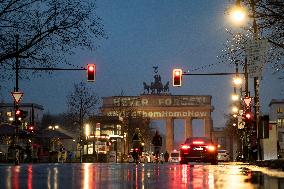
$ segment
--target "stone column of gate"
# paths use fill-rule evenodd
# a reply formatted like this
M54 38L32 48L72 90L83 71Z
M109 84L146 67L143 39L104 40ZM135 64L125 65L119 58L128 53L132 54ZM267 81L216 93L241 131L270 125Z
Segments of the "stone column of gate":
M166 139L165 141L166 143L165 147L166 151L170 153L173 149L174 137L174 119L172 118L167 118L166 121Z
M205 130L205 137L211 138L212 134L212 128L213 130L212 125L212 121L211 117L206 117L204 120L205 128L204 126Z
M185 136L184 134L185 137L184 142L186 138L188 138L192 137L192 118L186 118L185 121L185 128L184 126L185 130Z

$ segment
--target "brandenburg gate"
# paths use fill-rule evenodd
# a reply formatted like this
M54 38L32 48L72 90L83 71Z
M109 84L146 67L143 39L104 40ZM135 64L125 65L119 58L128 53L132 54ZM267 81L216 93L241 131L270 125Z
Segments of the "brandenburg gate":
M119 96L103 97L103 104L101 110L104 115L116 115L118 111L121 106L126 107L130 107L136 110L135 111L134 114L139 114L149 118L153 120L157 119L166 121L166 125L165 129L166 135L166 143L165 147L168 152L173 151L174 135L174 119L183 119L185 124L184 135L185 138L192 137L192 119L202 119L204 123L205 137L211 137L212 124L211 113L214 109L211 103L212 96L206 95L181 95L159 94L142 94L139 96Z

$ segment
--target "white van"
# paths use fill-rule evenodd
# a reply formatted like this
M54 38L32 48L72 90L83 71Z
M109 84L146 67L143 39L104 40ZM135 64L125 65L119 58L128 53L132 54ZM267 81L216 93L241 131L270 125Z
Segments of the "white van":
M180 160L180 152L176 150L174 150L170 153L169 162L179 162Z

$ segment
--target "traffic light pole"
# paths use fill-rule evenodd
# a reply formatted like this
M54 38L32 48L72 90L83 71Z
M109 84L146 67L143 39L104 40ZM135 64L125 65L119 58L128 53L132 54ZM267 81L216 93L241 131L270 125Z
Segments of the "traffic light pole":
M14 163L15 165L19 165L20 160L19 157L20 154L18 146L19 130L19 123L18 119L19 119L17 115L16 114L16 110L18 109L18 105L15 101L14 103L14 114L15 125L13 146L15 151ZM15 85L14 92L19 92L19 56L18 49L19 39L19 35L16 35L16 69L15 68L16 81Z
M87 70L86 68L48 68L34 67L32 68L20 67L20 63L19 58L20 57L19 50L19 36L18 34L14 37L16 37L16 57L15 68L12 69L15 69L15 85L14 92L19 92L19 70L34 70L45 71L49 70L53 71L58 70L66 71ZM19 153L20 154L18 146L19 130L20 122L15 112L19 107L18 103L14 102L14 108L15 126L14 137L13 146L15 151L15 155L14 160L15 165L19 165L20 161ZM80 131L80 140L81 140L81 132L83 131ZM82 126L80 124L80 130ZM81 141L80 141L80 145L81 145ZM82 146L80 146L81 149ZM81 156L80 159L82 158Z

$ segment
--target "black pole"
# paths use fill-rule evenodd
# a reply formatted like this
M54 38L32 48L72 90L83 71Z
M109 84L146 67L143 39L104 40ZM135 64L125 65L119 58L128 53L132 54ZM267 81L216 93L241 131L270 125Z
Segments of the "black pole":
M260 107L259 90L259 79L258 77L254 77L254 96L255 94L254 100L255 118L255 127L257 144L257 160L259 160L261 159L260 142L258 131L259 121L260 111ZM258 40L258 31L256 19L256 7L255 0L250 0L250 3L252 10L253 24L253 28L254 40Z
M18 105L15 101L14 103L14 107L15 119L15 137L14 141L15 157L14 161L15 165L19 165L19 155L18 142L19 124L18 116L16 114L16 110L18 109ZM17 92L19 91L19 81L18 83L19 77L19 57L18 46L19 36L17 33L16 38L16 59L15 74L16 76L15 81L16 79L15 87L14 91Z
M245 74L245 97L248 97L249 95L248 84L249 82L248 81L248 77L247 62L247 57L245 57L244 72L245 72L244 76Z
M19 89L18 85L19 73L19 59L18 46L19 36L17 33L16 38L16 67L15 71L16 77L16 83L15 90L17 93Z

